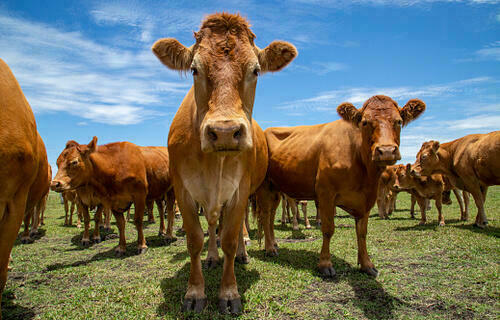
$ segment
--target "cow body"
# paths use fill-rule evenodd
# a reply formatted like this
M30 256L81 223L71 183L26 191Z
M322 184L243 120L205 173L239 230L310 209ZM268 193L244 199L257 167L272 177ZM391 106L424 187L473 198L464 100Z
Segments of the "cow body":
M475 201L478 211L476 218L475 225L482 228L486 227L487 221L484 205L488 187L494 185L500 185L500 131L496 131L486 134L472 134L447 143L440 144L436 141L425 142L417 155L417 159L412 168L417 175L430 175L434 173L441 173L446 175L450 180L451 184L458 188L471 193Z
M42 198L45 193L44 187L47 182L48 165L45 147L41 138L38 133L34 116L30 106L26 100L18 83L7 64L0 58L0 161L2 165L0 169L0 179L1 183L0 194L0 301L7 279L8 264L12 247L16 238L24 216L32 211L35 206Z
M329 242L334 231L334 217L338 206L350 213L356 219L356 230L358 241L358 262L361 266L361 270L375 276L377 272L368 256L366 248L366 235L369 212L376 200L379 177L385 168L401 158L398 150L401 125L410 122L425 110L425 104L419 100L410 100L404 108L399 108L394 100L384 96L376 96L369 99L360 111L348 103L341 104L337 109L343 120L318 125L283 128L268 128L265 132L269 148L269 166L265 182L257 193L258 204L264 217L260 219L264 225L266 253L272 255L277 253L273 227L275 205L272 200L277 198L272 194L280 191L298 200L318 200L323 236L323 245L320 256L319 269L324 276L331 276L335 274L330 258Z
M98 205L96 216L94 235L95 241L99 241L98 234L101 213L103 209L109 209L115 217L120 235L119 246L115 249L118 256L124 254L126 249L124 212L134 203L135 211L134 220L138 234L137 251L142 254L147 248L142 228L144 211L148 185L146 175L145 161L138 146L129 142L118 142L97 146L97 138L96 137L87 145L81 145L73 141L69 141L57 161L59 170L50 187L59 193L68 190L76 190L80 200L86 227L82 241L88 241L89 206Z

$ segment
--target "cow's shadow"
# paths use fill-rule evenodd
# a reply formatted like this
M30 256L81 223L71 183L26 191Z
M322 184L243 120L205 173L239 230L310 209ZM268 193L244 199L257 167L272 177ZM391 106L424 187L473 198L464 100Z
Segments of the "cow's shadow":
M484 229L479 228L475 226L474 227L473 221L471 224L470 222L467 224L454 225L453 227L460 229L467 230L473 232L490 236L497 238L500 238L500 228L491 226L488 226Z
M25 244L31 244L38 240L39 240L45 236L46 235L46 231L44 228L40 228L39 230L38 228L38 233L33 235L30 235L30 242ZM17 246L22 244L21 239L20 241L24 229L22 229L18 234L18 236L15 241L13 245L13 246Z
M5 290L2 295L2 306L1 313L2 311L3 320L33 319L35 317L35 313L33 309L22 306L16 303L15 295L12 290Z
M328 287L328 282L338 283L345 280L350 285L354 292L355 298L354 303L364 314L369 319L390 319L394 318L394 309L399 306L406 303L386 292L380 283L374 278L360 272L358 268L354 268L344 260L332 255L332 260L333 266L337 273L336 277L330 278L322 278L317 269L317 264L319 257L318 253L302 249L298 250L291 250L287 248L280 248L278 257L267 257L263 250L248 250L249 253L252 258L282 266L287 266L296 269L308 270Z
M169 277L165 278L161 281L161 287L165 301L157 307L157 315L162 317L175 318L186 318L186 315L182 314L181 309L183 302L183 298L186 293L190 270L190 262L186 262L184 266L173 275ZM203 269L203 274L205 281L205 291L208 300L207 305L200 318L215 319L225 319L229 317L220 315L217 309L218 296L218 292L222 275L223 258L220 263L216 268L208 270ZM253 270L246 270L246 266L241 264L235 263L235 275L237 280L238 290L242 298L243 305L246 303L244 293L255 283L260 279L259 271Z

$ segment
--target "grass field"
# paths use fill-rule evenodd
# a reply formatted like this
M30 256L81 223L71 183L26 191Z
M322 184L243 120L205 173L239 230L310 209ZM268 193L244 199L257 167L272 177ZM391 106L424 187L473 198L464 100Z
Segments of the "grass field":
M476 211L473 201L468 223L460 222L458 206L454 197L452 206L444 206L446 227L437 227L437 213L434 205L428 216L429 224L421 226L409 216L409 197L406 193L399 196L396 211L388 221L380 220L374 207L368 226L368 251L380 274L376 279L360 273L356 263L357 251L354 220L339 209L335 234L332 240L332 259L338 276L331 280L322 279L316 269L321 243L321 233L317 228L295 231L288 227L282 228L276 220L277 237L280 247L278 257L267 258L254 239L248 250L251 260L249 265L236 265L236 275L245 310L240 319L500 319L500 187L490 188L486 205L486 210L490 223L486 231L471 227ZM127 223L127 255L117 259L112 250L118 243L116 225L112 233L104 234L104 241L85 249L79 245L83 230L73 227L64 227L64 211L58 200L58 195L51 193L41 236L32 244L15 243L12 255L14 260L4 293L2 306L4 319L174 319L186 317L180 311L187 284L190 264L184 236L178 234L178 240L165 247L157 236L158 223L146 225L145 233L149 247L147 254L135 256L136 232L133 223ZM222 270L220 266L212 270L204 270L209 305L201 315L190 315L196 319L212 319L221 318L216 309L217 296ZM313 224L315 214L314 203L309 203L309 215ZM250 234L255 239L255 226ZM279 208L277 219L282 215ZM178 219L176 229L181 226ZM206 229L205 219L201 219Z

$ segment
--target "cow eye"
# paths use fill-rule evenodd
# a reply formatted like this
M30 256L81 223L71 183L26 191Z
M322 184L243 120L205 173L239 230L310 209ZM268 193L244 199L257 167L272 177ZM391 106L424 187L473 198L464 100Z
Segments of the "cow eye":
M74 161L73 159L70 163L70 166L76 166L78 164L78 160L76 158Z
M421 160L425 160L427 158L427 154L423 154L421 158L423 159Z
M367 120L363 120L362 122L362 126L366 127L368 125L368 121Z
M191 72L193 76L194 76L198 75L198 71L197 68L193 67L191 67Z
M397 120L395 123L396 128L397 127L401 127L402 123L402 121L401 120Z

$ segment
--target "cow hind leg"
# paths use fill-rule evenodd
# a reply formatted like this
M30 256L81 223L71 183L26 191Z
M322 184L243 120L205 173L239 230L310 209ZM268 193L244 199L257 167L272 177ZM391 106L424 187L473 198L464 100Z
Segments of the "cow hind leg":
M167 222L167 226L165 238L165 243L169 244L177 240L174 236L173 234L173 230L175 219L175 196L173 190L172 190L167 193L166 202Z
M85 206L82 208L82 212L84 223L84 230L82 238L81 243L83 246L87 246L90 245L89 231L90 225L90 219L89 210L87 206Z
M467 221L469 217L468 211L469 209L470 198L470 194L466 191L463 191L462 194L463 194L464 206L464 212L463 216L461 220L463 221Z
M360 218L355 218L356 224L356 231L358 246L358 263L361 267L361 271L375 277L378 275L378 271L373 264L370 259L367 251L366 244L367 229L369 214L369 210Z
M245 232L246 228L245 226L245 222L243 221L239 235L238 243L238 247L236 255L236 258L235 258L238 263L244 264L248 264L250 260L250 259L247 253L246 248ZM247 212L245 212L246 216ZM247 235L248 237L248 232Z
M435 203L438 213L438 222L439 226L445 226L445 221L444 216L442 212L442 202L441 195L438 195L438 196L435 201Z
M72 224L71 222L72 220L72 211L70 216L69 214L69 207L68 200L64 199L63 202L64 200L65 219L64 226L68 226ZM69 221L68 219L69 217Z
M293 221L293 230L299 230L298 221L298 217L299 213L298 212L297 203L294 199L288 198L287 199L292 213ZM273 220L274 222L274 219Z
M301 208L304 216L304 220L305 228L307 229L311 229L311 227L307 214L307 202L302 202L301 204Z
M208 230L208 250L207 257L205 263L205 267L208 269L212 269L216 267L218 265L219 261L219 256L217 244L217 234L216 230L217 228L217 224L215 223L209 223Z
M165 222L165 215L163 201L164 200L160 199L155 201L157 206L158 211L160 220L160 223L158 235L161 237L165 237L166 233Z
M330 246L331 239L334 233L335 229L334 219L336 214L336 209L334 201L335 196L328 194L319 197L319 203L321 222L322 220L321 229L323 238L322 245L318 267L320 274L325 277L334 277L336 274L331 261Z
M457 189L452 189L453 192L456 198L459 205L461 216L462 217L459 219L463 221L464 217L464 207L463 200L460 194Z
M125 254L126 250L125 228L125 219L123 213L112 210L113 215L114 215L119 232L119 245L115 248L115 252L116 256L121 256Z
M102 219L103 206L98 206L94 216L95 227L93 232L92 241L95 243L100 243L101 241L100 230L100 226Z
M136 198L134 202L134 221L137 231L138 238L137 239L137 254L141 254L147 252L147 247L146 242L143 231L143 218L145 206L146 205L145 200L145 195L143 196L141 195Z
M32 218L34 214L34 208L30 208L32 209L26 211L24 215L24 229L21 235L21 243L25 244L32 243L33 241L29 234L29 229Z

